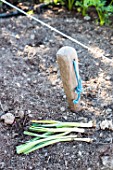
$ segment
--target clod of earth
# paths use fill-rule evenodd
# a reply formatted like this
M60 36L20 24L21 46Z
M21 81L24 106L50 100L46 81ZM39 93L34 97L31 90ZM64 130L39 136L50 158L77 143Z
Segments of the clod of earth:
M101 122L100 123L100 128L103 130L107 129L112 130L113 130L113 124L112 120L108 120L106 119Z

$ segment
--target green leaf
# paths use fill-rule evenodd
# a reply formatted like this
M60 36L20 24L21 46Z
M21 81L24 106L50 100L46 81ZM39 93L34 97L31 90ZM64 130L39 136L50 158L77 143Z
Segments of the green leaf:
M33 10L31 10L27 12L27 14L32 15L34 14Z

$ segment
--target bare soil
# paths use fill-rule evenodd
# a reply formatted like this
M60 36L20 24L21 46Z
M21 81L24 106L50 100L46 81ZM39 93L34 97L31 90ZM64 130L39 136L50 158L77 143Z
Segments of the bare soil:
M93 48L93 54L80 46L40 25L35 21L31 20L25 16L13 17L5 19L0 19L0 98L1 104L0 113L1 115L9 112L15 115L15 120L14 124L10 126L1 121L0 126L0 169L3 170L79 170L113 170L113 131L108 129L102 131L99 125L104 119L113 120L113 26L105 26L101 27L97 25L92 21L83 20L77 13L73 14L73 15L62 10L56 12L51 10L47 10L39 15L34 15L61 31L69 35L88 46ZM31 119L51 119L65 121L78 121L87 122L90 120L96 120L97 124L97 128L92 130L89 134L81 135L87 137L92 137L95 141L91 144L80 142L71 142L59 143L36 151L27 155L17 155L16 150L16 146L26 141L27 137L23 135L23 131L27 128ZM83 83L84 90L81 97L82 110L74 113L69 110L63 88L59 70L56 59L56 53L61 47L67 45L75 48L78 54L80 73Z

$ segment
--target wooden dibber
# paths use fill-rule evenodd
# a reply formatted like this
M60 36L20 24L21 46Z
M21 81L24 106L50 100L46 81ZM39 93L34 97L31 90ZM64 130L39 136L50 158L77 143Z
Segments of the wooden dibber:
M76 111L82 110L81 109L80 105L79 103L75 104L74 105L73 100L77 99L78 96L77 95L75 92L75 88L77 87L78 83L76 77L74 68L73 64L73 60L77 61L76 62L76 64L77 68L76 68L79 72L78 63L78 59L77 54L74 48L66 46L64 47L63 47L58 51L56 55L57 55L57 59L60 71L61 78L63 83L64 90L67 97L67 99L69 106L70 109L75 112Z

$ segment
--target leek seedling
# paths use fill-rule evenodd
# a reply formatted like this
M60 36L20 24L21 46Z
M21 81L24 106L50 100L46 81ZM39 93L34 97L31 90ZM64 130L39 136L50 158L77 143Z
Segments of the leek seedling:
M30 132L26 131L24 131L25 136L26 135L33 136L41 138L45 138L50 134L52 133L48 133L42 134L42 135Z
M66 136L61 138L50 140L51 141L47 141L44 143L39 143L41 144L37 145L33 148L28 150L29 151L24 152L24 154L27 154L31 152L44 147L47 146L60 142L65 142L74 141L78 141L89 142L87 143L92 142L92 139L88 138L76 138L76 136L68 136L70 137Z
M88 142L92 142L92 139L88 138L77 138L77 137L76 135L64 136L54 135L56 136L46 138L46 139L37 140L29 143L18 146L17 147L17 152L18 154L22 153L27 154L33 151L44 147L50 145L60 142L67 141L81 141Z
M42 127L90 127L88 128L93 127L95 126L95 121L89 121L88 123L76 122L64 122L56 121L46 120L48 121L44 120L33 120L32 123L35 123L35 126L39 126L38 125ZM39 125L40 122L41 125Z
M61 121L49 120L33 120L30 122L37 123L47 123L52 124L60 122Z
M48 120L40 120L36 121L34 120L33 119L32 124L29 128L29 131L24 131L25 136L26 135L33 136L34 138L26 142L26 143L16 147L16 150L18 154L22 153L27 154L37 149L43 148L43 147L54 144L59 142L68 141L79 141L92 142L92 139L88 138L77 138L77 135L72 135L69 133L73 132L84 133L86 132L84 128L86 127L90 128L95 126L94 122L83 123L75 122L64 122Z
M66 132L67 133L62 133L57 135L53 135L43 139L35 140L34 142L34 140L29 142L25 144L23 144L19 146L17 146L17 151L18 155L20 153L28 152L27 151L32 148L36 145L40 143L45 143L43 142L49 141L53 139L56 139L68 133Z
M67 132L74 132L85 133L85 129L81 128L49 128L39 127L35 127L31 126L29 129L29 130L37 132L49 132L54 133Z

